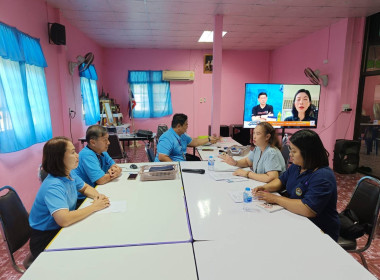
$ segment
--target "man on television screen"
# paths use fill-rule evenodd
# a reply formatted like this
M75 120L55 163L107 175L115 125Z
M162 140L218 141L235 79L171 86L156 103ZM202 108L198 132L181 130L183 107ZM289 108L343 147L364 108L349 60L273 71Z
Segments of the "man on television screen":
M258 96L258 100L259 104L253 107L252 110L252 121L257 120L259 120L266 121L268 117L273 117L273 106L266 104L268 99L267 94L266 92L260 92Z

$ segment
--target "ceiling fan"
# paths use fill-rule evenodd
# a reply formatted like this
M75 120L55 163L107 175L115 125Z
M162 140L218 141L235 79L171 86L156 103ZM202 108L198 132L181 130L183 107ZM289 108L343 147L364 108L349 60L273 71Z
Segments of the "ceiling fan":
M314 70L314 71L310 68L307 67L304 71L305 75L309 78L310 82L317 85L322 83L322 85L326 87L328 84L328 75L321 75L319 70Z
M70 75L73 75L74 70L77 66L80 73L86 70L92 63L94 59L94 57L93 53L89 52L84 57L79 55L78 57L77 55L77 61L75 62L69 62L69 69Z

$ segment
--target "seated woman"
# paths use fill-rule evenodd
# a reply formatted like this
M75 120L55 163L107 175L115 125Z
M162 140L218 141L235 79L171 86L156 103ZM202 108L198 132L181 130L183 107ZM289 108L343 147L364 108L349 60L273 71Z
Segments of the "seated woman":
M32 231L30 241L30 247L33 257L37 257L46 247L62 227L66 227L83 219L95 212L104 209L110 205L109 199L103 195L98 193L95 189L86 184L72 170L78 166L79 159L74 147L68 138L64 137L55 137L45 143L43 150L42 168L48 173L39 190L36 197L29 216L29 221ZM78 197L77 190L94 200L90 206L74 211Z
M304 89L299 89L296 93L294 97L292 111L292 116L287 117L284 121L315 121L318 120L314 117L310 115L312 110L311 97L311 95L309 91Z
M293 164L280 177L265 185L256 188L252 191L255 196L269 203L279 204L291 212L307 217L323 231L336 241L339 235L339 217L336 209L337 199L337 189L335 177L333 172L329 167L328 157L329 155L324 146L317 133L310 130L299 130L290 137L290 154ZM283 187L285 185L289 198L269 193L278 191Z
M251 167L253 171L248 171L241 169L237 169L233 174L237 176L241 176L257 180L263 182L269 182L279 177L279 173L285 172L286 168L284 159L280 151L281 147L276 134L275 130L272 125L266 122L260 122L254 130L253 141L256 146L254 150L249 153L248 157L242 159L237 161L228 155L220 155L219 157L225 162L230 165L243 168L247 167Z

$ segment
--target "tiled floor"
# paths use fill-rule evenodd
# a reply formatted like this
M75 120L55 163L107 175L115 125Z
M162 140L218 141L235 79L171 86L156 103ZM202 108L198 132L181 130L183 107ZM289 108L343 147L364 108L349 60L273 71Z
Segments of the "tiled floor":
M366 167L370 167L371 171L367 173L369 174L368 175L374 176L380 178L380 150L376 156L375 149L368 155L367 156L366 147L363 140L362 143L360 151L360 156L359 167L363 166Z
M347 204L351 196L352 191L356 183L363 175L359 173L354 174L336 174L338 185L338 210L341 211ZM370 272L374 274L380 280L380 229L378 226L376 237L371 246L364 255L368 263ZM12 267L9 262L6 253L4 242L0 239L0 280L15 280L20 278L21 274L17 273ZM147 157L144 148L144 143L139 142L137 147L131 147L127 149L127 153L129 162L147 162ZM21 264L23 259L25 258L28 252L28 245L26 245L16 253L16 260ZM359 242L365 242L365 238L364 238ZM358 261L360 259L354 255L354 256ZM191 153L191 150L187 151Z

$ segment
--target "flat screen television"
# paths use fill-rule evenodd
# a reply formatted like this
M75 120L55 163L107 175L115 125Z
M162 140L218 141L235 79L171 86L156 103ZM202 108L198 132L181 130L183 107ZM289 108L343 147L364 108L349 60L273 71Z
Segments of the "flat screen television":
M266 121L270 122L275 128L295 127L302 128L316 128L318 121L318 114L320 95L320 85L285 84L245 83L245 90L244 117L244 128L254 128L259 122Z

